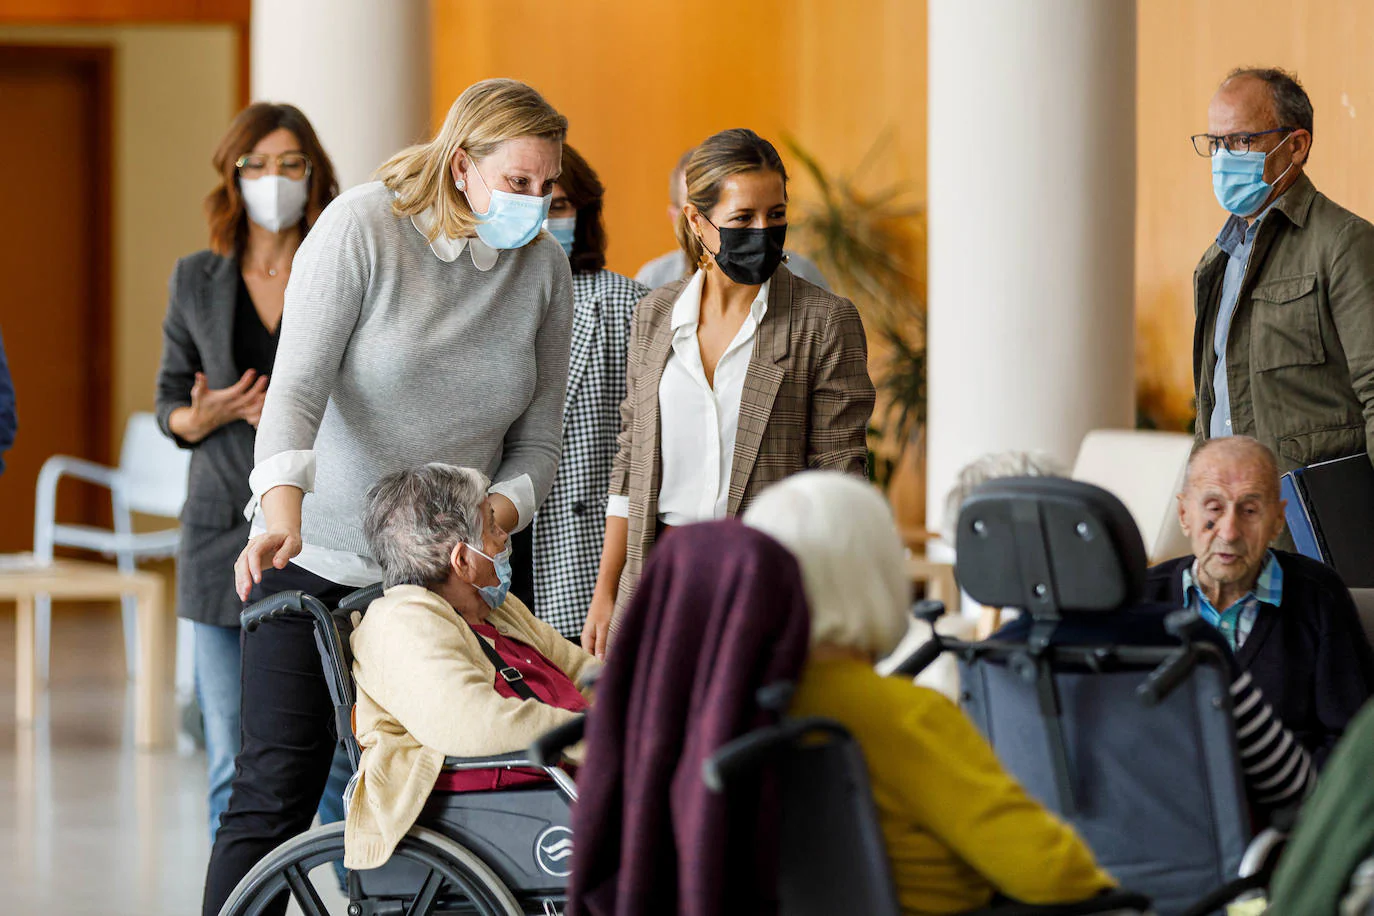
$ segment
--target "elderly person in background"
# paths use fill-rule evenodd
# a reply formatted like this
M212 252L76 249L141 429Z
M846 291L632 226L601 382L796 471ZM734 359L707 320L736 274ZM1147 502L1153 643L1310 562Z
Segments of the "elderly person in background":
M386 475L371 490L362 526L371 554L385 571L385 594L373 602L351 637L357 693L356 730L362 750L359 781L347 811L345 866L370 869L386 861L433 791L471 791L500 788L548 778L539 772L501 769L440 773L445 756L487 756L520 750L541 734L572 719L589 705L575 683L595 661L509 595L510 576L508 535L500 525L488 493L489 479L476 470L435 463Z
M938 693L901 679L883 678L873 670L874 660L892 649L906 629L909 585L905 575L901 540L888 505L871 485L839 472L807 471L764 490L743 516L744 523L771 535L790 549L799 561L811 614L811 653L791 706L793 715L832 717L850 730L864 751L878 814L904 913L953 914L987 905L997 893L1030 904L1066 903L1087 899L1114 886L1077 834L1038 804L1000 765L989 745L954 704Z
M1319 768L1351 719L1374 691L1374 660L1349 593L1334 571L1317 561L1269 547L1283 529L1284 501L1280 498L1279 473L1273 453L1256 439L1239 436L1211 440L1196 451L1188 464L1183 492L1178 495L1180 524L1192 543L1193 554L1151 568L1144 598L1192 608L1221 632L1240 664L1271 703L1279 719L1311 753Z

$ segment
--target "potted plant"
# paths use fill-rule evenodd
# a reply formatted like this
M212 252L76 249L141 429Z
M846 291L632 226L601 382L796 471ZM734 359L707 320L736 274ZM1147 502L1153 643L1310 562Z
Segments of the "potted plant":
M872 369L879 398L870 432L870 474L879 486L888 489L911 444L919 443L924 433L926 416L925 306L923 261L925 224L924 208L906 202L910 189L900 183L874 191L863 191L863 179L887 146L887 133L877 139L851 174L831 174L794 137L784 136L784 145L814 183L816 196L793 207L789 221L800 249L815 261L836 292L852 300L861 314L873 345Z

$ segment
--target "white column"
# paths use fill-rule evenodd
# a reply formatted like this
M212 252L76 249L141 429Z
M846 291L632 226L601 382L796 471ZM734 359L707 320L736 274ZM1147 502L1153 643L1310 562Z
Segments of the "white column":
M1134 261L1136 4L1131 0L929 0L929 297L928 526L939 531L948 491L962 465L988 452L1012 450L1042 450L1070 466L1084 433L1094 428L1134 426Z
M341 189L369 180L375 168L402 147L429 138L429 21L427 0L253 0L251 28L251 90L253 99L297 105L310 119L335 166Z

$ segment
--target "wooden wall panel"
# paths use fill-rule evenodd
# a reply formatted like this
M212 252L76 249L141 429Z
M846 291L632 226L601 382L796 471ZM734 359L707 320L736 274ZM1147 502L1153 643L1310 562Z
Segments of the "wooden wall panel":
M1282 66L1296 73L1312 99L1315 112L1313 149L1308 172L1318 188L1338 203L1369 219L1374 215L1374 5L1365 0L1143 0L1139 3L1137 295L1137 374L1142 404L1161 425L1178 427L1192 415L1191 345L1193 322L1191 270L1226 219L1212 195L1208 162L1194 154L1187 137L1206 130L1206 106L1219 81L1236 66Z
M6 0L0 7L0 24L105 24L124 25L140 23L234 22L248 23L252 0Z

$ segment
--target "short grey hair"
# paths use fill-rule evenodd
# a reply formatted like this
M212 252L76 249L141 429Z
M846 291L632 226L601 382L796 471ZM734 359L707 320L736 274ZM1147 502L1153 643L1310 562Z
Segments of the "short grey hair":
M437 462L384 475L370 490L362 528L373 559L384 569L384 587L407 584L433 588L448 577L452 549L460 543L481 547L483 534L482 504L488 496L489 478L475 470Z
M1281 68L1273 67L1268 68L1246 67L1235 69L1228 74L1225 83L1238 78L1253 78L1265 83L1270 92L1279 127L1302 128L1312 135L1314 114L1310 98L1295 75Z
M954 484L947 494L941 534L950 545L954 545L958 516L963 503L975 488L990 480L1013 477L1061 477L1066 473L1060 464L1050 456L1041 452L1008 451L984 455L965 466L959 471Z

